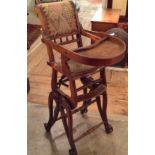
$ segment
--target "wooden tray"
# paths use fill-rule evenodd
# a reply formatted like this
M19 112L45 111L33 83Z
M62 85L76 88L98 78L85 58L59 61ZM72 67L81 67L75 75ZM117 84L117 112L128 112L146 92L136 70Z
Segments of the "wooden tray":
M126 45L125 45L124 41L123 41L118 38L109 36L97 41L93 44L90 46L88 46L83 48L79 48L73 51L80 53L79 54L82 56L86 58L90 58L87 60L90 62L86 63L93 66L107 66L115 64L119 62L124 58L126 49Z

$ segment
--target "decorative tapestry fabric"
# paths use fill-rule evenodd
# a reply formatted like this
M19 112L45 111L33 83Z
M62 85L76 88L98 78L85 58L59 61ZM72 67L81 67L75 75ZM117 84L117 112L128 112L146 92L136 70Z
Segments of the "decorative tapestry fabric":
M69 34L77 31L77 27L75 18L74 9L71 2L67 1L69 2L64 1L63 4L61 1L61 4L58 2L50 4L50 3L43 4L41 5L47 18L48 26L50 33L51 36L55 36L65 34Z

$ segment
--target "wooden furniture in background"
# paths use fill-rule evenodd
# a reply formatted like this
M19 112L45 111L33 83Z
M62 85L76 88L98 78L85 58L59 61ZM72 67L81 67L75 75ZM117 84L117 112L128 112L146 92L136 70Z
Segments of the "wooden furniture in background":
M121 13L120 17L119 22L128 22L128 0L108 0L107 3L107 8L112 9L121 9Z
M94 16L91 21L92 30L95 31L106 31L112 28L117 27L118 23L119 23L120 11L119 9L105 9L99 8Z
M30 85L29 78L27 78L27 95L29 93L30 89Z
M48 65L52 68L51 91L49 94L48 102L49 108L49 118L48 122L44 124L46 130L48 133L57 120L63 119L62 120L64 127L71 149L69 152L70 155L77 155L77 152L75 144L80 138L73 139L73 121L72 114L73 114L79 111L83 114L87 112L87 107L93 103L97 103L98 108L99 112L107 133L111 133L113 130L112 126L108 123L107 114L107 96L106 85L107 87L105 72L105 67L116 63L120 61L124 58L126 47L124 42L117 38L108 35L104 33L101 33L84 30L80 24L78 18L75 6L72 1L64 1L55 3L41 4L37 5L35 9L41 21L42 27L42 40L45 44L47 48L49 58ZM87 47L83 47L82 35L89 38L95 42L95 43ZM62 46L76 41L78 48L72 51ZM69 87L70 95L64 93L64 92L61 88L62 85ZM100 73L100 79L93 79L92 75L96 73ZM81 78L81 86L77 88L76 85L76 80ZM55 57L55 52L59 53L61 57ZM62 73L62 77L58 80L58 73ZM78 106L80 101L83 101L83 106ZM101 104L101 95L104 101ZM60 118L58 116L60 112Z
M27 95L29 93L30 89L30 84L28 76L27 78ZM30 45L28 39L27 40L27 50L31 49L30 48Z
M40 31L41 27L40 25L27 24L27 42L28 40L29 50L30 48L37 39L41 34L41 29Z

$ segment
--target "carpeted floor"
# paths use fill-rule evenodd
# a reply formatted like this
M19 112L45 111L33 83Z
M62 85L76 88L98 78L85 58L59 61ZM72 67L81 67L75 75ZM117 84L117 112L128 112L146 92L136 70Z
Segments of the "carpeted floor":
M51 134L45 134L45 131L43 127L43 123L47 121L48 115L48 109L47 105L32 104L28 103L28 155L68 155L69 144L68 143L67 138L64 131L61 120L57 122L52 129ZM105 134L104 128L102 124L95 130L85 137L79 140L76 144L78 152L78 155L127 155L128 149L128 128L127 117L122 116L118 116L109 116L110 124L113 126L114 130L112 134ZM101 122L99 115L95 113L88 112L83 118L79 113L74 115L73 119L74 121L74 126L73 130L74 134L74 138L80 135L97 124Z

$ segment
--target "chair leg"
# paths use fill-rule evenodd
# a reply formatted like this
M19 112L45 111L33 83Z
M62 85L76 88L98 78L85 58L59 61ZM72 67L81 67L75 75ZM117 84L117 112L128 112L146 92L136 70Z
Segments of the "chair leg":
M48 123L45 123L44 126L47 132L49 132L52 126L53 126L57 119L59 112L59 99L58 101L59 96L55 91L55 90L57 87L57 72L54 68L52 71L51 84L51 88L52 90L49 94L48 102L49 112L49 119ZM55 100L56 104L55 108L54 106L53 99L54 101Z
M59 97L55 92L51 92L50 91L48 100L49 112L49 118L48 123L45 123L44 126L47 132L49 132L51 128L54 124L56 121L58 117L59 111L59 102L58 97ZM54 108L54 104L53 100L55 100L56 104L56 105Z
M82 115L83 115L83 114L88 112L87 103L87 101L84 101L83 103L83 107L84 106L86 107L80 111ZM87 94L87 88L84 88L83 93L86 94Z
M71 148L69 151L69 155L77 155L77 152L73 137L73 121L72 116L71 109L66 100L66 98L65 100L62 96L61 101L61 110L60 110L61 112L62 120L65 131Z
M101 101L100 96L98 96L96 97L98 109L103 122L105 127L106 133L111 133L113 130L112 126L108 123L107 114L107 94L105 91L103 95L102 94L103 98L103 104L101 104Z

